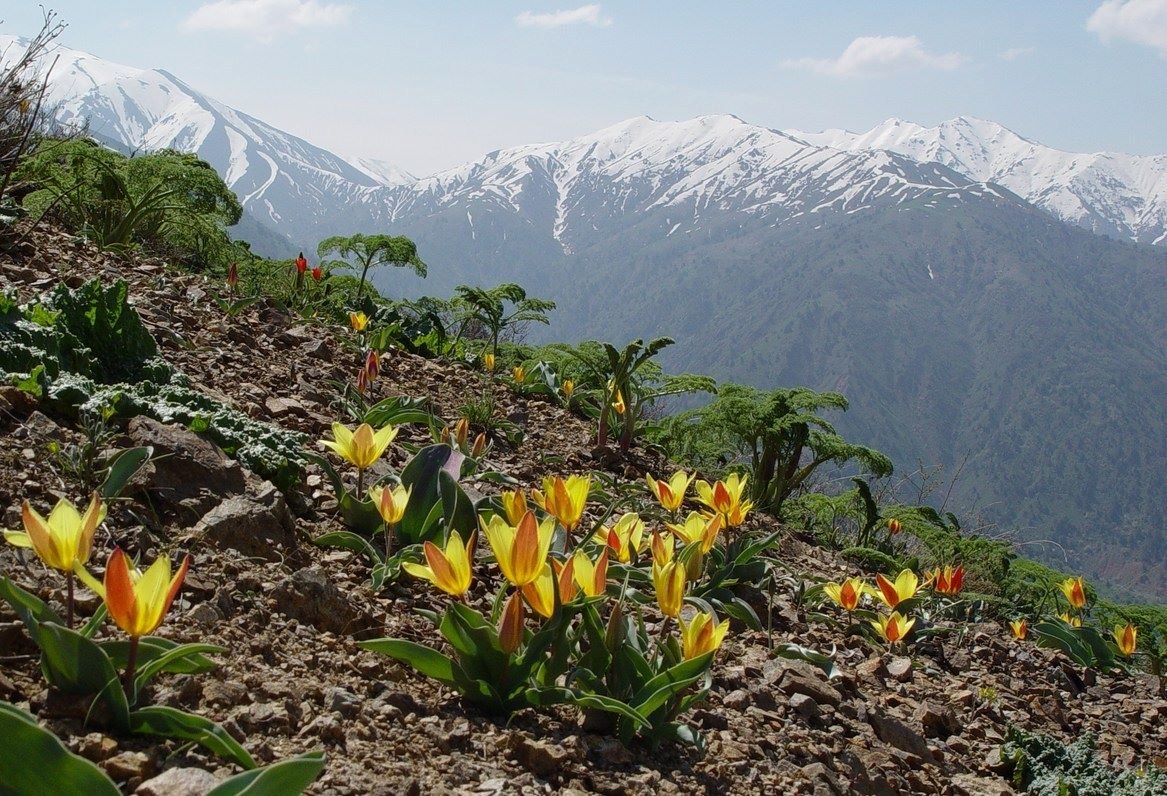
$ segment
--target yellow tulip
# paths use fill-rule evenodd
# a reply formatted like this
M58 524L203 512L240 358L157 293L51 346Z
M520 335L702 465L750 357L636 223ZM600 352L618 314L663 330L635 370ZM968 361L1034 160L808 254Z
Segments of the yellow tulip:
M364 312L350 312L349 315L350 325L353 331L360 333L366 329L368 322L368 318Z
M527 502L524 494L521 489L503 491L500 496L507 522L513 526L517 526L528 510Z
M895 643L903 639L912 628L916 620L914 619L907 620L897 612L893 612L890 616L881 616L876 620L870 622L880 636L890 643Z
M108 561L104 577L103 595L109 614L120 628L134 639L152 633L159 626L170 607L186 575L190 561L190 555L185 556L177 572L171 575L171 563L168 557L160 557L143 573L136 569L131 569L126 554L119 548L115 548Z
M401 521L406 510L411 490L401 485L392 488L386 487L377 487L369 489L369 496L377 507L384 522L388 525L395 525Z
M700 612L688 623L680 619L683 659L688 660L715 651L719 648L729 628L729 620L724 620L719 623L714 615L704 612Z
M711 550L724 523L723 515L717 514L706 516L696 512L690 512L683 525L671 524L665 524L683 544L701 543L701 553L706 554Z
M574 381L571 379L567 379L563 382L562 389L565 398L570 399L574 391Z
M674 560L675 544L675 540L669 536L666 542L666 537L658 532L654 532L651 537L651 544L650 544L654 566L658 567L662 567Z
M502 574L515 586L522 587L532 582L542 573L550 547L555 527L554 521L548 519L538 524L533 512L528 511L514 528L498 515L491 515L489 522L480 518L480 524L493 551Z
M486 353L483 358L484 366L485 370L489 373L494 372L496 365L496 358L494 353Z
M1027 638L1029 630L1027 620L1023 619L1010 621L1009 626L1013 637L1018 640L1024 640Z
M1086 606L1087 598L1085 591L1084 578L1080 576L1076 578L1068 578L1059 584L1060 589L1072 607L1078 610L1082 610Z
M667 617L678 617L682 606L686 582L685 567L678 561L670 561L662 566L654 564L652 570L653 582L658 606L663 614Z
M852 577L842 583L830 582L823 585L824 592L835 602L846 611L851 612L857 608L864 593L871 591L861 578Z
M697 480L696 487L699 501L709 507L714 513L722 515L726 527L736 527L742 524L753 506L751 501L743 501L742 496L749 476L740 476L736 473L732 473L726 479L717 481L712 485L703 480Z
M605 527L598 530L592 539L602 544L606 544L616 555L618 561L622 563L628 563L638 554L642 552L647 543L644 533L645 525L638 514L630 512L623 515L610 527Z
M1116 625L1114 631L1114 637L1120 651L1124 656L1129 657L1136 651L1137 641L1137 628L1128 623L1124 626Z
M609 548L604 547L594 563L581 551L577 549L569 563L573 566L573 573L575 582L583 591L586 597L596 597L604 594L606 590L608 565L609 561Z
M524 629L522 600L518 592L514 592L509 597L501 617L498 631L500 647L508 655L513 654L521 644Z
M1058 617L1063 622L1071 627L1082 627L1082 619L1078 616L1072 616L1067 613L1060 613Z
M896 535L900 533L902 529L902 524L899 519L892 518L887 521L887 527L889 535Z
M612 404L613 409L617 414L622 415L626 412L626 404L623 396L621 390L616 390Z
M569 534L580 524L590 488L590 476L573 475L566 479L558 476L543 478L544 491L532 490L532 498L535 503L557 519Z
M323 444L330 448L361 471L368 469L380 458L398 433L396 426L388 425L375 432L369 424L363 423L354 430L350 430L341 423L333 422L332 429L334 440L324 440Z
M909 569L903 569L893 583L881 574L877 574L876 581L879 590L877 594L881 601L890 608L894 609L902 602L914 596L917 592L919 585L919 580L917 575Z
M512 372L513 379L516 384L522 384L525 380L525 368L520 365L513 367Z
M93 492L84 516L68 499L61 498L51 511L47 519L32 508L28 500L23 501L22 518L25 532L3 531L4 538L14 546L33 549L37 556L49 567L67 573L72 573L86 564L90 558L93 538L97 527L105 518L106 509L97 492Z
M536 578L522 587L520 592L534 611L544 618L551 618L555 608L555 596L556 582L551 564L545 564L542 570Z
M667 482L653 478L649 473L645 477L650 490L665 510L674 512L680 508L684 500L685 494L694 476L688 475L683 471L676 471Z
M430 541L426 541L423 550L428 565L407 562L402 564L403 569L411 575L429 581L443 591L455 597L460 597L468 591L472 581L472 564L477 534L472 532L465 546L458 531L452 531L446 544L444 551Z

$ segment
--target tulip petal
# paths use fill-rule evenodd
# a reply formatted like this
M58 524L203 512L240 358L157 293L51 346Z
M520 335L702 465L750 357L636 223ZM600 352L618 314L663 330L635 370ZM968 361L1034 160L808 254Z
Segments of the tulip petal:
M131 577L126 555L120 548L115 548L111 554L106 567L104 578L105 601L110 615L121 629L131 635L136 635L137 600Z

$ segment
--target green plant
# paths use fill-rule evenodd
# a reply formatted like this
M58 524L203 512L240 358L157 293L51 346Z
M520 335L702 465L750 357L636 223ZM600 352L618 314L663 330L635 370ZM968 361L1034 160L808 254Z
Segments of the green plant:
M462 329L471 319L483 325L489 334L489 351L497 356L500 335L505 331L532 322L550 324L546 314L556 308L555 302L527 296L526 292L520 285L513 283L504 283L489 289L459 284L455 289L456 298L466 309Z
M418 276L425 277L427 273L426 264L419 258L415 243L404 236L390 236L381 234L365 235L359 233L349 236L333 236L321 241L318 247L318 255L322 258L334 253L341 258L340 262L327 262L322 265L332 269L355 264L362 270L354 299L358 305L361 301L368 272L373 266L388 265L411 268Z
M1138 769L1119 770L1107 765L1097 754L1093 736L1085 736L1068 745L1049 735L1028 732L1017 727L1010 727L1001 752L1002 762L1010 766L1013 784L1036 796L1064 796L1068 794L1104 794L1116 796L1153 796L1167 791L1167 775L1151 766Z

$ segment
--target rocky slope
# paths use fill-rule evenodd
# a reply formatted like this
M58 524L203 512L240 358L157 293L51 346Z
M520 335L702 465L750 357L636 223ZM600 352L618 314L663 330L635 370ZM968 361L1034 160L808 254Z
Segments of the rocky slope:
M751 602L772 624L774 637L835 653L842 676L828 682L817 668L769 655L766 634L735 628L719 655L711 698L692 714L710 742L704 757L685 748L625 746L580 724L575 713L520 714L509 723L492 721L465 708L454 695L386 659L358 649L354 638L394 634L436 645L433 632L413 609L441 603L423 583L405 581L374 595L367 586L368 567L352 554L315 548L308 539L338 527L334 499L314 471L288 496L239 467L213 445L183 428L136 418L122 429L124 443L152 444L161 456L133 495L112 508L101 548L115 540L150 559L161 553L190 552L194 560L186 588L160 633L180 641L208 641L228 648L211 675L160 677L152 701L190 709L224 724L261 762L320 747L328 753L328 767L311 792L322 794L421 793L875 793L1010 794L996 751L1009 724L1035 729L1069 740L1095 732L1104 758L1126 765L1152 760L1167 746L1167 706L1153 677L1085 674L1054 653L1012 641L1000 625L973 625L900 656L879 653L860 640L809 619L794 597L795 582L852 574L853 568L790 528L780 546L780 563L793 577L772 596L750 591ZM58 233L42 233L16 253L0 254L0 288L28 300L62 280L75 285L92 276L129 280L134 303L169 359L199 388L258 419L321 438L331 419L329 381L347 379L354 355L343 330L320 328L260 303L237 317L226 317L210 302L219 287L156 262L129 261L95 252ZM84 705L45 690L24 629L4 605L0 612L0 698L30 709L82 754L100 762L128 793L203 792L230 768L198 751L141 738L111 738L84 725ZM77 439L79 433L9 387L0 394L0 500L5 527L17 527L22 498L45 508L60 493L80 497L46 452L50 442ZM590 454L590 426L554 406L499 389L498 399L529 434L518 449L497 449L490 463L532 487L544 475L604 467ZM478 373L396 353L386 360L379 393L427 397L450 420L465 396L482 388ZM0 571L42 596L62 599L60 581L8 545L2 545ZM610 465L613 477L633 479L667 466L642 452ZM390 465L403 464L402 442L423 440L407 428L393 448ZM477 584L474 599L487 599L485 584Z

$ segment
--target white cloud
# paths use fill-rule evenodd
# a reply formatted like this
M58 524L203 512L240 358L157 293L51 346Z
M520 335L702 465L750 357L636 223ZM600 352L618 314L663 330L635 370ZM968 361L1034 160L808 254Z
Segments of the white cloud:
M344 4L323 2L316 0L216 0L202 5L183 21L183 27L189 30L225 30L251 34L262 40L271 40L273 34L297 28L312 28L338 26L348 21L353 7Z
M606 27L612 24L612 18L602 14L602 10L600 4L589 4L574 9L543 13L536 13L529 11L523 11L514 18L515 23L521 27L552 28L581 24L597 27Z
M966 59L958 53L935 54L927 52L917 37L877 36L865 36L854 39L838 58L826 59L801 58L783 62L783 67L808 69L819 73L844 77L861 77L883 75L895 72L923 69L952 70L958 68Z
M1013 61L1019 58L1034 52L1035 48L1031 47L1018 47L1010 48L999 53L998 56L1002 59L1008 61Z
M1167 57L1167 0L1106 0L1095 10L1086 22L1086 29L1098 35L1106 44L1116 39L1123 39L1157 49L1162 57Z

